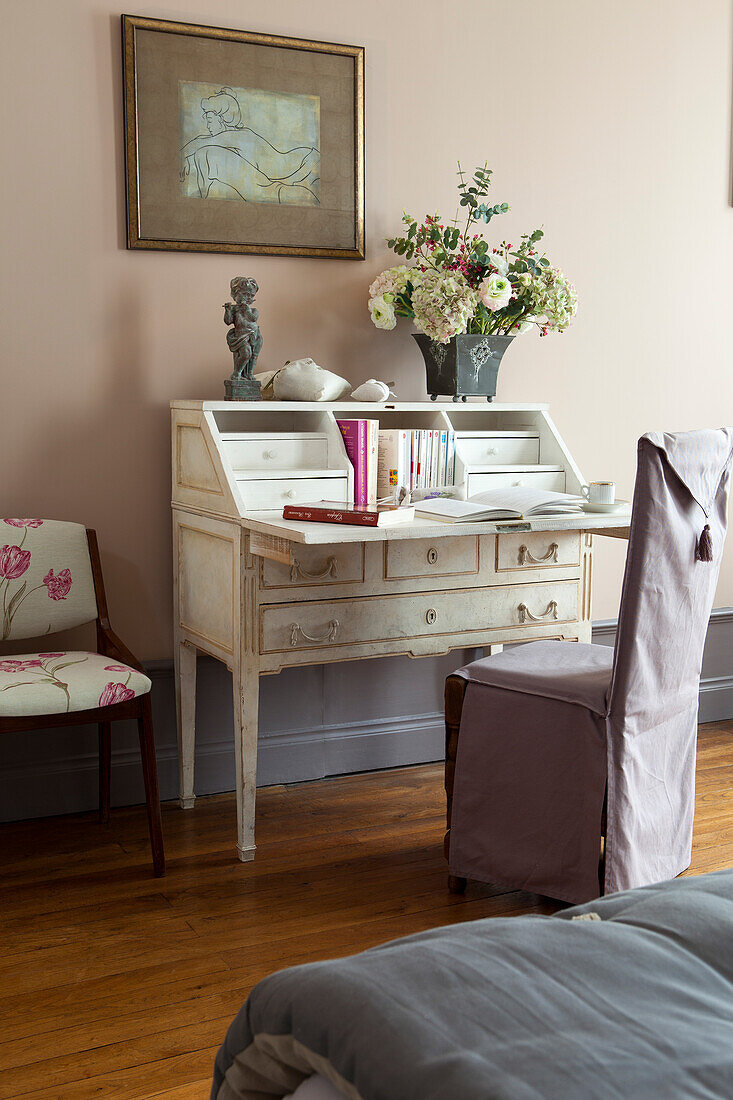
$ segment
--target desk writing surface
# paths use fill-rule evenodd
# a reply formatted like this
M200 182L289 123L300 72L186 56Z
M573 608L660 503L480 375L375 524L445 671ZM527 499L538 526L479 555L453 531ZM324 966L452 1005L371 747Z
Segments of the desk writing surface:
M412 522L384 528L352 525L285 520L277 511L250 512L241 517L242 526L253 531L300 544L318 545L448 537L460 535L487 535L525 531L576 531L585 532L624 531L628 528L631 513L629 508L610 515L596 514L564 515L536 517L528 521L477 522L451 524L417 517Z

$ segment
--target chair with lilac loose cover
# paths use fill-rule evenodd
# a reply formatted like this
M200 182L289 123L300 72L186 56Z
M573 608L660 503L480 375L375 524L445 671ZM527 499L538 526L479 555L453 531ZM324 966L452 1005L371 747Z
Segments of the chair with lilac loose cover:
M99 725L99 805L101 821L109 821L111 764L111 722L122 719L137 719L154 871L156 876L164 874L165 864L150 695L151 682L134 656L112 630L109 621L96 533L77 523L35 519L1 519L0 528L0 642L42 637L95 621L97 652L59 650L50 643L42 652L0 655L0 734L66 725L92 723Z
M615 648L564 641L534 641L467 665L446 682L446 789L448 797L448 830L445 843L452 892L462 892L468 879L539 893L573 903L675 877L688 867L691 859L699 683L704 644L726 535L733 428L672 434L654 432L639 439L637 475Z

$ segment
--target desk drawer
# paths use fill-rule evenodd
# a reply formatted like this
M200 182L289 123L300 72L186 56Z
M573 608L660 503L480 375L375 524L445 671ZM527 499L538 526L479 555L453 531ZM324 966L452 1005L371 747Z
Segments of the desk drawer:
M466 464L473 466L483 466L492 464L503 465L514 464L531 465L539 463L539 436L513 436L509 435L493 436L484 433L470 434L456 433L456 444L461 457Z
M315 503L323 500L347 502L348 486L347 476L345 472L334 477L302 478L297 477L278 479L249 480L238 483L245 500L246 510L282 510L283 505L298 503Z
M351 583L361 583L364 579L364 543L314 546L292 544L290 565L264 558L262 565L262 584L265 589Z
M576 621L578 616L578 581L564 581L490 588L453 590L442 592L293 603L263 607L260 613L260 652L264 654L302 650L332 649L355 645L439 635L468 635L498 629L530 627L538 623L563 623Z
M263 434L263 436L241 436L231 435L226 437L223 444L224 450L232 468L236 471L245 470L295 469L302 468L313 469L327 466L327 440L326 436L310 435L299 436L292 434L279 436Z
M468 476L467 496L471 497L479 493L495 489L504 489L509 487L522 486L529 488L565 492L565 472L560 470L554 471L523 471L519 470L510 472L470 472Z
M404 539L388 541L384 544L384 577L388 580L397 580L428 577L474 575L478 573L479 563L479 545L478 536L460 536L451 538L421 539Z
M576 532L527 532L514 534L505 534L497 536L496 560L496 571L501 572L511 570L544 568L549 569L580 565L580 534Z

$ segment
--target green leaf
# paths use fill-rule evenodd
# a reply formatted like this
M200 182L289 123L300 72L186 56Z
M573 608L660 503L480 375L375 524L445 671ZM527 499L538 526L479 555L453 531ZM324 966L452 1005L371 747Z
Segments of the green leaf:
M15 593L9 602L7 609L8 618L11 619L19 602L22 598L27 586L27 582L25 580L20 587Z

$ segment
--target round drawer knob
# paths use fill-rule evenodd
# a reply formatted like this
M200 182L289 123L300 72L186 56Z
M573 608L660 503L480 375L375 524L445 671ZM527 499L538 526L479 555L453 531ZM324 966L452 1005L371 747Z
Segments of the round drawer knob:
M438 552L436 548L432 547L427 551L426 556L428 564L433 565L437 563L438 557Z
M271 449L264 452L263 457L267 460L271 460L276 458L276 451Z
M516 487L520 487L524 485L524 481L521 479L514 482L514 486Z
M492 456L497 454L497 448L493 447L489 447L486 452L488 456Z
M428 625L433 625L436 621L437 617L437 613L434 608L429 608L426 614L426 621Z
M289 499L291 499L295 497L295 490L291 489L284 492L283 496Z

